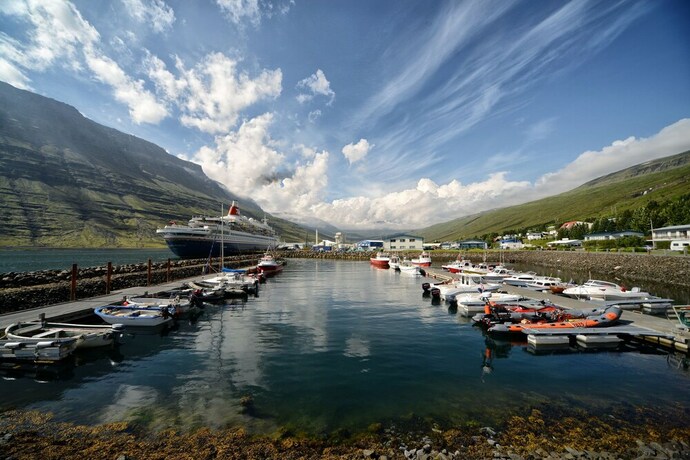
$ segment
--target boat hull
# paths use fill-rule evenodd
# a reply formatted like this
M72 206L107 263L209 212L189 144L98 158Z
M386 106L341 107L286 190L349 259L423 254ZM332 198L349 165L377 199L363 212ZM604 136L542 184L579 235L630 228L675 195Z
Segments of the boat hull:
M172 252L181 258L198 258L219 257L221 254L221 246L220 241L212 239L195 238L170 237L165 239L167 245ZM224 255L230 255L253 251L266 250L267 247L274 247L277 243L277 239L265 237L252 239L247 237L242 240L226 240L223 244L223 251Z
M389 268L389 262L388 260L384 260L370 259L370 261L371 265L372 265L379 268Z

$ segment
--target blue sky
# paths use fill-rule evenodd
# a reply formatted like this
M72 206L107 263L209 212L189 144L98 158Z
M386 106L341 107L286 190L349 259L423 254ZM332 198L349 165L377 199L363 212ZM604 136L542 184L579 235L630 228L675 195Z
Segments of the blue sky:
M566 191L592 179L629 166L690 149L690 6L684 0L634 1L314 1L219 0L215 1L113 0L112 1L16 1L0 3L0 80L73 105L90 119L157 143L173 155L201 164L206 174L236 193L256 200L265 210L303 222L320 219L345 229L379 227L413 229L493 208L520 203Z

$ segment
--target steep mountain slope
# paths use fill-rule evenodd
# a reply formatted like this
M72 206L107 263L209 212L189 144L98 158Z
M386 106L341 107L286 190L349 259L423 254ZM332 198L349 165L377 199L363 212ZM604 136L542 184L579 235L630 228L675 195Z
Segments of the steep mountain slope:
M99 246L116 247L154 246L163 244L154 229L171 220L184 221L195 214L220 214L222 205L238 199L243 214L262 219L264 212L253 201L235 196L207 177L198 165L174 157L152 143L101 125L85 118L72 106L0 83L0 203L4 211L0 224L0 246L27 245L89 247ZM282 219L270 219L280 234L304 235L305 230Z
M561 223L565 221L610 215L613 210L620 212L626 209L633 209L644 206L651 200L662 201L676 198L690 191L690 151L668 157L643 163L593 180L565 193L516 206L498 209L464 217L415 231L429 241L447 241L467 238L495 232L500 233L512 229L526 228L547 223Z

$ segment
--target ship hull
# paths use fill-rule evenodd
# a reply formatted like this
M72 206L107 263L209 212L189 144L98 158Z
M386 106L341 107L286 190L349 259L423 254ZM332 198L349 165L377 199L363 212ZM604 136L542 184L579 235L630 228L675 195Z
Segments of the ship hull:
M164 238L168 246L172 252L181 258L198 258L219 257L221 254L221 242L213 239L173 237ZM223 241L223 255L229 255L253 251L264 251L270 247L274 247L277 243L277 239L265 237L246 237L244 238L235 240L229 239Z

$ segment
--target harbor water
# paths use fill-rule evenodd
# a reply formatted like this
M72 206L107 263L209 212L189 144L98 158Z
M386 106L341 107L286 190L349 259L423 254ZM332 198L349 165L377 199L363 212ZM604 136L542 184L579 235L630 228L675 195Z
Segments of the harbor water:
M66 270L71 269L72 265L76 264L81 268L103 266L110 262L116 265L143 263L150 259L154 262L160 262L169 259L178 259L168 248L152 249L95 249L91 248L85 249L40 248L32 249L23 248L19 249L5 249L0 249L0 273L17 272L25 272L45 270Z
M196 321L182 321L166 334L130 334L118 348L76 354L73 360L59 366L15 368L3 367L0 383L0 409L31 409L53 413L58 420L90 424L128 420L153 430L168 428L187 430L202 426L215 427L241 426L254 433L271 433L281 428L312 434L365 430L373 423L389 423L415 415L437 421L439 425L477 423L488 425L545 404L601 411L614 407L653 407L657 410L690 406L688 358L628 343L615 350L597 351L572 348L546 353L533 352L524 343L492 340L446 305L434 303L421 295L423 278L371 267L367 262L291 259L283 272L262 285L258 297L218 306L208 305Z

